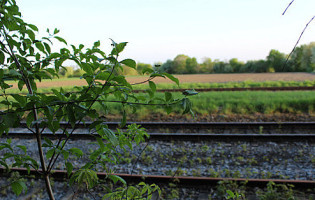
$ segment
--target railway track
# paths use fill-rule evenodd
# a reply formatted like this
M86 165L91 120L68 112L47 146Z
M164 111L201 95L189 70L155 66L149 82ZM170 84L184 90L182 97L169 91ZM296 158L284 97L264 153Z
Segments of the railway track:
M168 130L170 132L167 133L150 133L150 141L148 141L152 150L147 149L145 152L146 156L142 159L148 159L147 155L153 158L158 157L153 163L161 163L155 167L158 169L163 169L154 174L164 174L163 176L153 175L147 165L146 160L139 161L139 167L130 171L122 171L118 168L119 174L115 174L120 176L130 183L144 180L149 183L165 184L167 188L169 182L176 183L177 187L181 188L194 186L202 188L204 192L200 192L199 196L208 196L210 188L214 188L220 181L224 181L247 182L246 186L253 188L256 187L265 187L268 182L272 181L278 184L292 184L298 189L315 188L315 183L313 174L312 163L303 157L308 157L312 154L315 140L314 128L315 122L284 122L280 123L270 122L240 123L205 123L145 122L138 123L150 131L155 130ZM286 161L286 166L280 167L274 171L279 170L279 174L288 175L280 178L272 172L272 179L254 175L245 175L240 177L250 177L248 178L208 178L204 176L212 176L203 169L212 168L224 177L233 177L224 175L225 170L229 170L233 173L239 170L242 174L246 171L241 168L249 168L262 174L264 170L270 170L279 166L281 161ZM196 177L190 172L184 172L185 177L182 175L177 177L169 176L164 172L170 169L172 174L176 174L175 172L180 163L187 155L189 160L193 160L195 156L201 158L201 163L197 164L199 161L189 164L183 164L180 166L184 171L193 168L200 169L201 177ZM73 136L74 140L87 140L92 139L93 135L88 134L86 129L91 123L79 124L80 132L76 132ZM13 142L22 142L21 138L26 137L33 137L30 133L26 133L24 129L10 131L7 137L13 137L20 138ZM53 178L62 180L67 177L64 170L54 170ZM120 126L118 122L107 122L109 128L114 129ZM48 132L44 132L42 136L49 137L61 137L59 133L53 135ZM158 149L162 149L163 159L157 152L156 155L150 154ZM212 157L212 164L205 164L207 156ZM25 170L16 168L12 171L17 171L22 174L26 174ZM101 179L106 178L107 173L97 173ZM298 176L294 178L295 170L301 169ZM128 169L128 163L125 163L120 169ZM139 155L142 150L140 147L134 154ZM32 175L39 175L36 171L32 171ZM210 149L203 152L202 148L206 147ZM232 161L228 164L224 163L227 159ZM4 169L0 169L0 174L4 174ZM273 168L265 168L270 165L275 165ZM196 148L190 153L189 149ZM293 147L298 149L294 150L289 150ZM280 157L276 153L282 152ZM174 130L178 133L169 133ZM295 178L299 179L300 176L301 180L292 180ZM66 122L61 124L66 127ZM163 168L163 165L168 165L168 167ZM175 149L164 152L167 149ZM253 165L247 165L251 161ZM130 172L136 173L130 176ZM25 122L20 125L26 126ZM173 157L178 160L172 161ZM296 166L292 164L299 162ZM145 173L141 174L143 168ZM239 135L237 132L244 132ZM198 154L191 154L196 151ZM30 146L35 146L28 142ZM236 162L241 162L234 166ZM211 149L215 150L212 154ZM289 169L291 172L286 174ZM234 154L231 152L239 152ZM306 155L302 157L299 155Z
M314 180L314 156L315 134L239 134L235 133L231 134L193 133L149 133L150 137L147 141L127 154L121 152L124 157L123 162L116 168L119 173L132 173L159 174L168 175L174 173L180 162L182 170L180 174L186 175L209 176L215 177L219 175L223 177L230 177L229 172L243 178L262 178L266 177L281 178L301 178L307 180ZM87 129L82 129L73 134L69 141L70 143L68 148L81 148L88 155L91 150L98 147L92 145L92 141L95 141L95 135L87 134ZM11 132L5 137L10 137L15 145L22 145L27 144L30 154L36 157L36 145L33 140L34 136L30 132L26 133L24 128L21 131ZM42 136L47 137L56 142L59 137L66 137L59 133L53 134L45 131ZM137 162L133 156L138 156L141 155L136 169L131 168L130 164ZM63 163L58 163L59 169L63 169Z
M152 141L153 140L176 141L196 141L194 142L203 141L210 141L208 140L216 141L236 141L240 140L245 141L305 141L306 139L309 143L315 142L315 134L236 134L238 133L232 134L218 134L196 133L149 133L150 137L148 140ZM81 133L76 133L71 136L72 139L75 140L94 139L97 134L88 134L86 131ZM12 131L7 134L8 137L31 138L35 136L30 132ZM48 132L42 133L43 137L54 139L62 137L66 138L66 134L58 133L53 134Z
M296 133L303 134L310 134L314 133L315 127L315 122L250 122L248 123L236 122L178 122L128 122L124 128L129 125L135 123L146 129L149 132L179 133L210 133L217 134L215 133L226 134L236 133L241 134L252 134L256 133L261 134L292 134ZM120 122L106 122L107 126L111 129L115 129L119 128ZM77 124L77 128L81 129L88 128L91 122ZM21 127L26 127L26 122L21 122ZM62 128L63 127L67 126L67 123L63 122L61 124Z
M131 174L112 174L122 177L129 185L136 184L140 182L145 182L148 184L155 183L161 188L162 192L161 196L156 192L153 193L152 199L174 199L174 196L169 195L175 191L179 194L175 199L193 199L202 200L209 199L210 196L216 199L221 199L225 197L220 196L218 189L220 185L229 184L233 184L233 187L239 186L242 194L246 193L246 197L250 199L258 199L256 191L259 190L261 191L265 189L267 184L271 182L277 184L294 186L295 193L298 192L305 197L308 196L311 200L314 196L313 191L315 186L315 181L293 180L263 179L252 179L230 178L212 178L204 177L162 176L151 175ZM29 199L33 198L48 199L47 195L45 195L45 189L40 181L41 178L40 171L31 170L29 174L26 169L20 168L14 168L10 171L27 176L24 178L30 178L33 184L38 183L36 187L30 185L29 192L24 195L19 197L18 199ZM54 180L54 192L57 198L57 199L68 200L73 199L74 196L78 197L73 187L71 189L67 184L67 178L69 178L66 171L60 170L56 170L50 175ZM91 199L93 194L93 199L102 199L103 190L100 190L96 189L87 193L81 192L79 195L80 199ZM99 179L106 181L109 174L99 172L97 175ZM3 168L0 168L0 173L3 177L11 175L5 172ZM16 199L13 194L11 197L3 199ZM241 187L246 186L246 189ZM233 191L237 188L234 188Z
M196 186L198 187L206 185L216 185L220 181L231 181L242 182L246 181L248 186L255 187L265 187L267 183L272 182L279 184L291 184L295 186L295 188L311 188L311 189L315 188L315 181L311 180L297 180L275 179L257 179L235 178L211 178L207 177L177 176L166 176L152 175L130 174L123 174L115 173L110 175L116 175L121 177L128 182L133 183L144 181L148 183L169 183L175 181L180 185ZM38 178L41 178L43 172L39 169L38 171L31 169L29 173L26 168L11 168L9 172L17 172L22 175L27 175ZM69 178L66 170L53 170L51 177L57 180L64 180ZM100 179L107 179L109 173L98 172L97 175ZM0 168L1 175L7 175L5 168Z

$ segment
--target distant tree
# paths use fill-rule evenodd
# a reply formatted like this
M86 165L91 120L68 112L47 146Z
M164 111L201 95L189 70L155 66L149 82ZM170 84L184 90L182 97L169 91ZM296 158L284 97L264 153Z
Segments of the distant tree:
M232 67L227 63L222 61L215 60L214 68L213 68L215 73L232 73L233 71Z
M164 63L158 68L157 67L157 71L162 72L171 73L175 73L175 71L173 65L173 61L169 59Z
M245 65L240 69L240 72L245 73L258 73L267 72L268 70L268 65L266 61L264 60L256 60L252 61L247 61Z
M303 53L301 65L301 68L308 72L313 72L315 69L315 42L311 42L310 44L306 45L303 46Z
M288 64L291 68L291 71L304 72L313 72L315 69L315 42L311 42L310 44L306 45L302 45L298 47L296 47L294 51L291 56L291 57L286 67L288 67Z
M229 64L232 68L232 71L236 73L239 72L240 72L241 67L245 64L244 63L240 61L236 58L233 58L229 60Z
M178 55L174 58L173 63L174 73L182 74L186 73L186 59L190 57L189 56L181 54L179 55Z
M292 54L291 56L289 67L290 65L290 71L301 72L306 71L306 69L303 69L302 61L303 59L303 46L299 46L301 47L296 47L296 48ZM287 67L288 63L286 66Z
M78 69L74 70L72 77L82 77L85 72L83 72L85 71L81 69Z
M284 66L286 59L286 55L278 51L279 50L272 49L267 57L268 69L267 67L267 72L269 67L270 68L269 70L274 69L274 71L279 72L285 71Z
M213 70L214 64L211 59L212 58L206 58L208 57L204 58L202 63L200 64L200 68L199 72L202 73L213 73Z
M196 58L195 57L191 58L189 56L186 60L186 68L185 72L188 74L195 74L199 72L199 65Z
M74 72L74 71L73 67L64 67L60 69L58 74L63 77L72 77Z

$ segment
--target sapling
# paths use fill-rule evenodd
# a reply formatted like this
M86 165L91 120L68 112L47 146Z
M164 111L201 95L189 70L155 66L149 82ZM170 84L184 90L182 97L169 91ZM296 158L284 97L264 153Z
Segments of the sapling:
M15 147L23 150L21 154L14 151L14 146L9 139L5 142L0 144L0 165L9 170L13 167L22 167L29 170L33 169L44 178L47 195L51 200L55 199L55 193L51 184L51 176L57 164L62 160L63 168L67 170L68 178L68 184L74 188L74 198L83 189L91 195L91 189L95 188L100 182L97 173L99 166L109 172L107 164L110 163L114 165L120 162L121 151L131 151L134 144L138 145L145 140L148 136L144 129L134 124L127 127L126 132L119 129L115 131L110 130L104 122L109 104L121 104L121 121L120 128L125 127L128 115L127 108L132 108L134 112L140 106L163 107L169 114L174 106L182 106L184 114L191 112L191 102L187 96L194 95L188 91L183 94L183 98L175 99L171 93L167 93L163 99L155 96L156 86L153 81L155 77L161 77L169 79L178 85L178 79L169 74L155 71L147 67L141 72L149 74L148 79L140 83L129 83L123 75L119 75L118 71L122 71L126 68L136 68L136 62L131 59L120 59L120 55L126 47L127 42L116 43L112 40L112 50L107 53L100 49L101 41L97 41L90 47L86 47L82 44L78 45L68 45L67 41L58 35L59 29L47 30L47 36L38 37L38 27L24 21L15 0L0 0L0 86L1 96L0 107L5 109L0 111L0 134L3 138L11 128L19 127L21 119L26 121L26 127L32 134L36 142L39 161L28 155L27 147L21 144ZM86 81L86 85L81 87L74 87L72 92L66 92L63 88L55 89L50 89L50 94L37 91L38 83L45 79L58 78L60 71L66 70L65 63L70 61L74 63L81 69L83 73L81 78ZM124 186L111 190L104 190L104 198L151 198L153 192L159 190L155 184L149 185L141 183L135 186L130 186L120 177L108 173L108 180L115 184L120 182ZM77 166L69 159L73 156L79 160L85 154L81 148L66 148L74 133L80 124L84 124L88 120L92 120L92 124L86 126L90 134L94 135L98 148L89 154L88 159L82 167ZM21 178L10 183L13 192L18 195L27 190L25 181ZM133 85L145 83L150 84L146 96L133 93ZM62 136L55 141L43 137L42 134L46 129L53 133L61 132ZM20 91L26 89L29 94L8 94L13 85L8 84L8 80L14 81ZM53 46L54 42L59 42L64 46L55 52ZM96 112L95 104L103 108L103 113ZM135 192L131 195L129 191ZM9 161L14 161L11 165ZM62 121L65 125L61 126Z

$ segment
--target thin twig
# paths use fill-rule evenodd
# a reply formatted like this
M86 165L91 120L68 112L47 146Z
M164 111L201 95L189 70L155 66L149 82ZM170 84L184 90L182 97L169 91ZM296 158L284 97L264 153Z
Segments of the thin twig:
M289 59L296 48L299 42L302 37L302 36L310 23L312 22L315 17L314 15L309 22L308 22L303 30L300 35L294 47L288 56L283 66L282 70L283 72L284 68L286 65Z
M130 175L134 174L133 173L134 168L135 166L138 162L140 158L140 157L149 144L148 141L145 147L144 147L138 155L136 162L134 163L131 169L131 174ZM127 200L128 196L127 198L128 193L129 185L127 181L126 197Z
M294 1L295 0L292 0L286 8L284 12L281 14L284 15L288 9Z
M96 200L96 198L91 192L87 187L87 189L88 193L92 196L94 200Z

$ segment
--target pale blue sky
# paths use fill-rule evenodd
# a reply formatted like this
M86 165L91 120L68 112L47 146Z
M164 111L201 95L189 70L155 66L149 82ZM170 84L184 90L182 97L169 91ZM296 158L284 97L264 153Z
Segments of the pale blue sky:
M90 45L95 41L100 40L104 49L108 49L110 42L109 37L118 42L128 41L129 43L123 55L144 63L164 62L168 59L172 59L179 54L185 54L192 57L196 57L200 62L203 57L209 57L213 59L228 60L235 57L243 61L265 58L271 49L277 49L285 53L290 52L306 24L315 14L315 0L296 0L284 16L281 15L284 10L291 0L110 0L22 0L17 0L25 20L38 26L43 34L47 28L52 29L56 27L61 30L60 35L72 44L81 44ZM309 26L299 44L306 44L315 40L315 19Z

